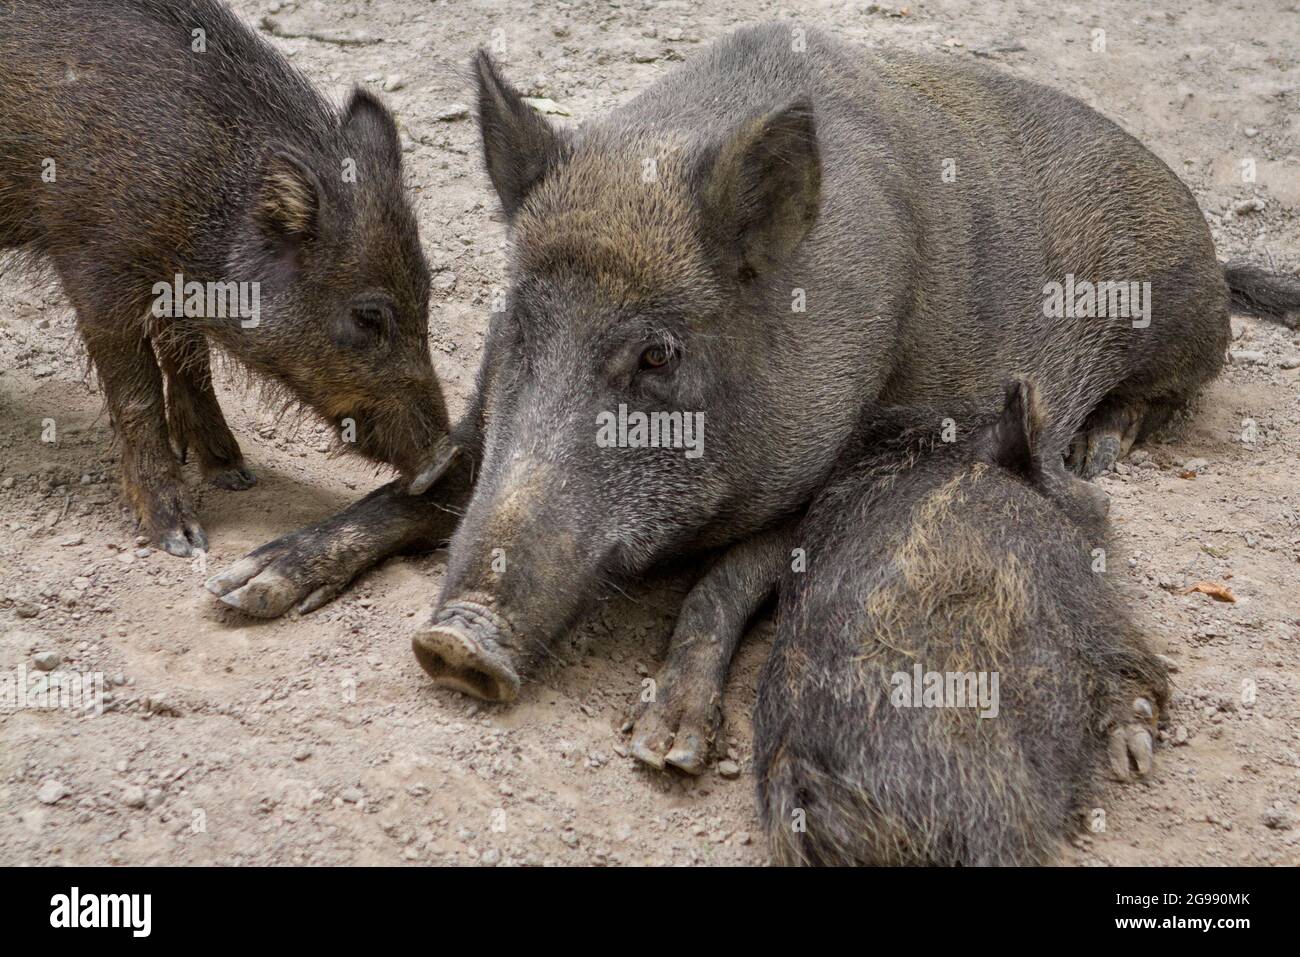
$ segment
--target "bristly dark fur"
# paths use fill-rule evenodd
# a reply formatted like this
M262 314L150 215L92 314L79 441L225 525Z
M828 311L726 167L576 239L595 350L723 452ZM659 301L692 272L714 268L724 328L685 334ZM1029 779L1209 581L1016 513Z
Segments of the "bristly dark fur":
M807 551L807 570L783 574L775 644L761 678L755 713L755 755L760 809L774 861L783 864L1037 864L1052 861L1063 837L1074 831L1106 752L1108 733L1139 694L1163 704L1167 680L1103 575L1093 569L1094 549L1104 545L1105 520L1096 489L1064 472L1060 448L1035 448L1033 439L1046 431L1029 392L1010 401L1003 415L961 419L963 439L949 444L940 439L944 412L922 407L872 412L861 425L864 455L846 461L812 506L796 538ZM975 708L898 708L891 705L892 677L920 663L925 671L999 674L999 714L980 719Z
M54 272L75 309L88 356L99 376L123 450L124 488L145 530L178 555L206 545L172 458L194 452L207 478L225 488L244 488L253 481L211 389L210 352L214 346L259 377L275 401L299 402L349 434L345 447L410 474L417 472L449 424L426 344L429 274L402 179L400 139L394 119L374 96L358 88L340 110L329 104L299 71L217 0L11 0L0 7L0 248ZM152 316L153 287L180 275L184 282L259 283L261 323L247 328L234 316Z

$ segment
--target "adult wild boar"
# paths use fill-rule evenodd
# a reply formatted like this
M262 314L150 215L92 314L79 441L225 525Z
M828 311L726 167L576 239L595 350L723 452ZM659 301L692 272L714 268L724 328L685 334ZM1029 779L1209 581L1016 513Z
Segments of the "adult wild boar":
M399 136L393 118L378 100L358 88L340 113L287 61L216 0L7 0L0 4L0 251L16 248L26 261L52 269L70 302L122 446L123 488L144 531L174 555L208 547L175 461L193 451L207 480L225 489L247 489L255 481L222 414L211 381L208 344L215 344L288 398L296 399L343 429L347 448L396 467L422 487L445 465L447 416L426 344L429 273L402 181Z
M1094 475L1185 402L1219 369L1228 337L1229 290L1203 218L1188 190L1162 162L1110 122L1070 97L976 64L855 48L815 29L786 22L739 29L613 113L574 130L556 130L530 109L484 53L475 62L485 162L513 236L509 303L491 319L475 402L453 437L478 464L477 483L451 545L444 586L431 620L413 639L416 656L436 681L494 701L514 698L521 679L602 584L690 550L716 549L718 558L685 601L654 696L637 717L632 750L644 761L699 772L718 724L724 676L738 639L789 558L791 523L830 472L865 403L968 400L994 407L1004 379L1021 374L1040 382L1045 407L1087 414L1074 459L1083 474ZM266 546L209 585L229 603L276 615L321 587L331 589L414 533L404 523L438 515L432 502L414 506L389 489L314 529ZM608 421L656 412L701 416L702 455L666 442L606 442ZM371 535L365 525L381 513L406 516ZM1256 300L1274 308L1269 277L1257 277Z

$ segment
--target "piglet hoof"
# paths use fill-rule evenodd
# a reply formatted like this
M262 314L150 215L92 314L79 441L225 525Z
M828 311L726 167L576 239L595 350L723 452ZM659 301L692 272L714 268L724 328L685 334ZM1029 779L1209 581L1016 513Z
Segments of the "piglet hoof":
M169 554L179 557L188 557L197 552L209 550L208 539L191 506L188 497L178 483L169 478L152 487L134 483L128 478L124 478L124 487L137 504L138 525L140 532Z
M257 484L257 479L255 474L243 464L224 468L218 468L209 472L207 476L209 483L216 487L232 491L248 490Z
M175 524L169 527L155 527L150 537L166 552L177 557L188 557L199 551L207 552L209 546L206 534L197 520L190 517L182 517L177 519Z
M1132 701L1131 716L1116 723L1108 732L1108 754L1111 773L1116 780L1128 782L1146 776L1152 768L1154 744L1153 732L1157 720L1154 706L1148 698L1138 697Z
M420 665L435 683L487 701L503 703L512 701L518 696L521 680L505 648L489 635L483 634L461 614L440 614L412 638L412 648Z

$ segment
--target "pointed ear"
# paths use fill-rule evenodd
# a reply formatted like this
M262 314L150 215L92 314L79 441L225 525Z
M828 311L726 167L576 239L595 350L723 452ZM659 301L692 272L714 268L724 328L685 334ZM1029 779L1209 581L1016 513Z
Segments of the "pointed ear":
M996 420L983 428L974 438L976 459L1006 469L1023 477L1032 479L1038 476L1041 470L1038 445L1043 432L1045 416L1034 386L1026 380L1015 379L1007 384L1003 411Z
M478 86L478 116L487 171L508 218L513 218L529 192L562 156L565 137L523 101L520 93L503 79L486 51L480 49L473 64Z
M261 184L254 211L256 222L265 237L275 243L297 242L313 238L318 234L320 219L321 188L316 176L300 159L284 150L270 155L264 166Z
M400 166L401 150L400 135L392 114L378 98L360 87L355 87L344 112L344 129L357 141L375 146L387 162L395 168Z
M812 227L820 208L821 167L813 106L809 99L802 97L744 126L722 146L707 177L704 202L726 255L734 259L741 275L751 277L771 270L790 255Z

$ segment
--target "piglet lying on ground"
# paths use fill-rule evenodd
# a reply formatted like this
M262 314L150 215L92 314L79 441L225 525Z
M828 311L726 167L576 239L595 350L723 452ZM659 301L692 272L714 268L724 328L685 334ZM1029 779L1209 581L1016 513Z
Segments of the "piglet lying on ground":
M1135 628L1104 574L1105 493L1062 469L1062 443L1048 435L1033 388L1018 382L1009 389L1004 410L977 425L967 440L940 442L942 413L924 408L869 413L853 455L814 502L796 537L807 548L807 570L783 574L774 648L761 677L754 721L759 806L774 860L782 864L977 865L1046 863L1058 852L1060 839L1076 829L1098 772L1107 762L1121 778L1149 770L1157 716L1167 697L1166 673Z

